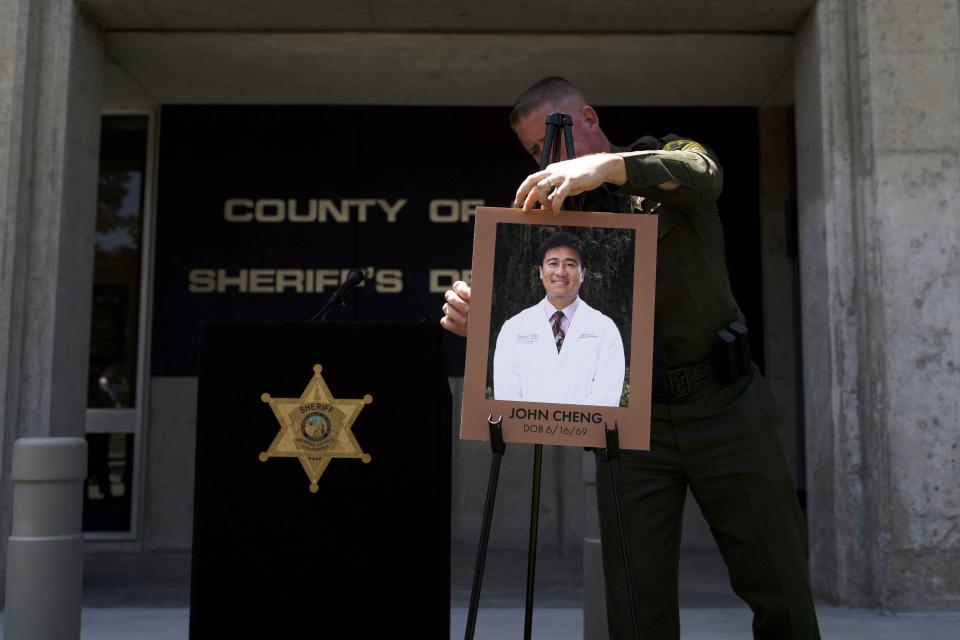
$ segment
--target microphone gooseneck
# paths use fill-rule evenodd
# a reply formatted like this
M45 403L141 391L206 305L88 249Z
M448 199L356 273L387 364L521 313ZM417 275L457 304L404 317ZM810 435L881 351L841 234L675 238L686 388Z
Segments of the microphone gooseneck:
M366 277L362 269L354 268L348 272L346 277L320 310L320 311L310 318L310 322L317 320L324 322L329 315L345 306L345 296L351 290L365 281Z

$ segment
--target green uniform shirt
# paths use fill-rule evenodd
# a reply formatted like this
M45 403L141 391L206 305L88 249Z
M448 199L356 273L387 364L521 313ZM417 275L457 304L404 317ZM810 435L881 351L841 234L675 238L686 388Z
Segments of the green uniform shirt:
M732 294L725 260L723 234L716 201L722 190L723 172L713 155L700 145L689 140L678 140L667 144L664 150L623 152L627 182L613 194L645 197L662 204L655 212L659 215L655 315L658 336L665 352L667 368L673 368L709 358L713 351L717 332L735 320L743 322L743 315ZM661 189L656 185L677 181L681 186L669 191Z

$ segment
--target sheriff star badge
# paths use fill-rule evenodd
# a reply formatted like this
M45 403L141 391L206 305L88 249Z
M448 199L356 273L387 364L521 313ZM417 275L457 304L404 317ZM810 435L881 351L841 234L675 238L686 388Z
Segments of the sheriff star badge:
M310 492L318 492L318 481L333 458L357 458L368 464L372 457L363 452L352 431L353 424L363 407L374 400L368 393L361 399L335 399L320 374L322 369L321 365L313 365L314 375L299 398L273 398L267 393L261 394L262 401L269 404L281 427L267 451L259 453L259 459L264 462L273 457L287 457L298 458L310 481Z

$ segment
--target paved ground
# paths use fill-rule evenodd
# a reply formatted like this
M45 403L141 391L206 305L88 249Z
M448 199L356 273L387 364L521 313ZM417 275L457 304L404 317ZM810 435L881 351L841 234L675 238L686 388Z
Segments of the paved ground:
M960 635L960 614L918 614L894 616L870 611L820 606L818 610L823 639L852 640L956 640ZM84 608L82 640L167 640L187 637L189 611L185 608ZM735 608L685 608L680 611L683 640L742 640L750 637L750 613L745 607ZM534 617L533 638L553 640L582 640L582 614L581 609L551 608L537 610ZM486 608L479 613L475 640L497 640L523 637L523 609ZM463 637L466 621L466 608L453 608L450 638Z
M121 557L89 557L86 565L82 640L160 640L186 638L189 618L189 557L179 555L153 557L145 562ZM681 623L683 640L742 640L750 637L750 612L729 589L723 564L715 553L685 554L681 564ZM875 611L831 607L820 602L817 611L824 640L957 640L960 636L960 612L896 615ZM541 553L538 559L537 602L532 637L553 640L582 640L583 615L580 606L579 557L566 558ZM476 635L477 640L494 640L522 637L525 576L525 555L497 554L488 558ZM473 564L472 553L458 552L453 557L451 605L451 638L463 637Z
M960 614L949 617L927 615L923 616L894 617L869 611L825 607L818 607L821 634L824 639L851 640L956 640L960 635ZM751 614L746 607L734 608L709 608L681 609L681 631L683 640L742 640L750 638ZM580 609L550 609L541 611L534 615L533 637L554 640L582 640L582 613ZM505 638L523 638L523 611L515 609L496 609L482 612L478 617L476 640L499 640ZM466 621L466 610L454 609L451 627L451 638L463 637Z

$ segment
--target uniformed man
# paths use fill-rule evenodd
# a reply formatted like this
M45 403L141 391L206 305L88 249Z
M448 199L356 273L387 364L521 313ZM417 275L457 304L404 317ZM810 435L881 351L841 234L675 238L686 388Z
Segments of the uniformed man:
M632 151L613 147L602 132L596 112L567 80L554 77L539 81L518 98L510 118L514 132L536 161L542 152L545 115L558 110L572 115L576 158L555 163L525 178L517 191L515 204L530 212L536 204L557 214L568 196L587 193L587 210L629 211L631 198L659 216L655 324L668 371L653 393L650 452L623 452L621 463L643 638L679 639L678 566L683 505L689 487L710 526L728 568L733 589L754 611L754 638L815 639L819 634L806 566L802 517L775 427L775 405L765 382L754 365L724 381L713 366L718 332L744 317L731 293L716 202L722 188L722 171L712 151L692 140L643 138ZM597 485L610 637L633 638L612 486L604 450L598 454ZM467 335L470 289L462 281L445 293L443 327L459 335Z

